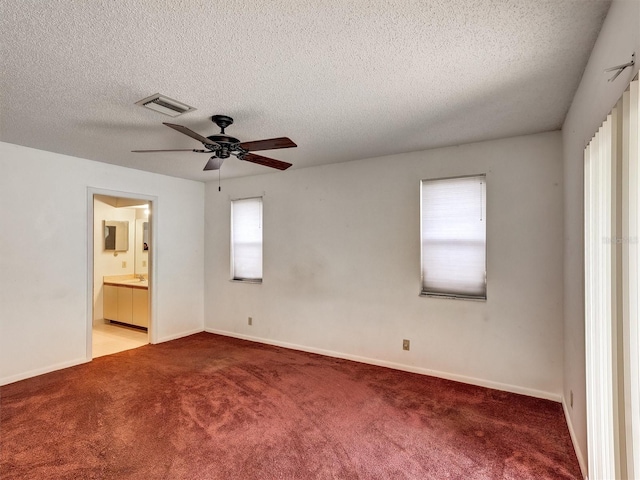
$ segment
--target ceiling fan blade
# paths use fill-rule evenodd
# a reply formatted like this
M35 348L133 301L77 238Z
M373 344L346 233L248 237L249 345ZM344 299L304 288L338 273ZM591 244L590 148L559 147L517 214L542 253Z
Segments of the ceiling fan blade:
M280 170L285 170L293 165L292 164L274 159L251 153L247 153L240 159L247 161Z
M216 145L216 143L205 137L193 131L186 127L180 125L163 122L163 124L171 128L192 138L201 142L206 145Z
M208 161L203 170L205 171L212 170L219 170L224 160L225 159L215 157L211 157Z
M286 137L280 137L278 138L266 139L262 140L242 142L238 145L246 151L254 151L276 149L296 147L298 146L290 139Z
M134 150L131 152L136 153L142 153L163 152L175 152L184 151L202 153L210 153L212 152L206 150L188 149L170 149L168 150Z

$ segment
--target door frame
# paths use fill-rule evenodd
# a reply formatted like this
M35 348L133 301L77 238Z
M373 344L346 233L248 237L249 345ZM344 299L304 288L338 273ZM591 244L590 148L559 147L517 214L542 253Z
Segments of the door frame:
M158 196L139 193L125 192L92 187L87 187L87 292L86 361L92 361L93 357L92 346L94 299L94 244L95 240L94 235L94 195L101 195L145 201L149 203L149 222L151 245L148 261L148 272L150 301L149 306L149 315L148 338L149 343L153 344L157 343L157 330L156 326L157 314L157 298L156 291L157 277L156 272L158 244L157 242Z

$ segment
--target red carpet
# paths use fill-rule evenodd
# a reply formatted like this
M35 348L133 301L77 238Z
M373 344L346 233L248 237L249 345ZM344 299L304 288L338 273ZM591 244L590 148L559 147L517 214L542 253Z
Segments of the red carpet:
M0 387L0 479L16 479L478 479L581 479L580 473L560 404L434 378L204 333L97 359L90 363Z

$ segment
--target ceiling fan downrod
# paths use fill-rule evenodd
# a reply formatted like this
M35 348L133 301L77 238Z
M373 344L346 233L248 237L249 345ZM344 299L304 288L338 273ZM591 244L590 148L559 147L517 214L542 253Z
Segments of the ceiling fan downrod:
M223 115L215 115L211 117L212 122L213 122L221 128L221 134L225 134L225 130L226 128L234 123L233 118L229 116Z

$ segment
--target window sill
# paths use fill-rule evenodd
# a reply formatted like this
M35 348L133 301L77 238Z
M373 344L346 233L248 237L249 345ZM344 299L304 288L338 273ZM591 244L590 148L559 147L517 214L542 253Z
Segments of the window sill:
M422 292L418 295L421 297L436 298L440 299L459 300L463 300L479 302L486 302L488 298L484 297L478 297L462 296L443 294L438 294Z
M262 284L262 279L257 280L251 279L245 279L234 278L230 279L230 282L238 283L253 284Z

